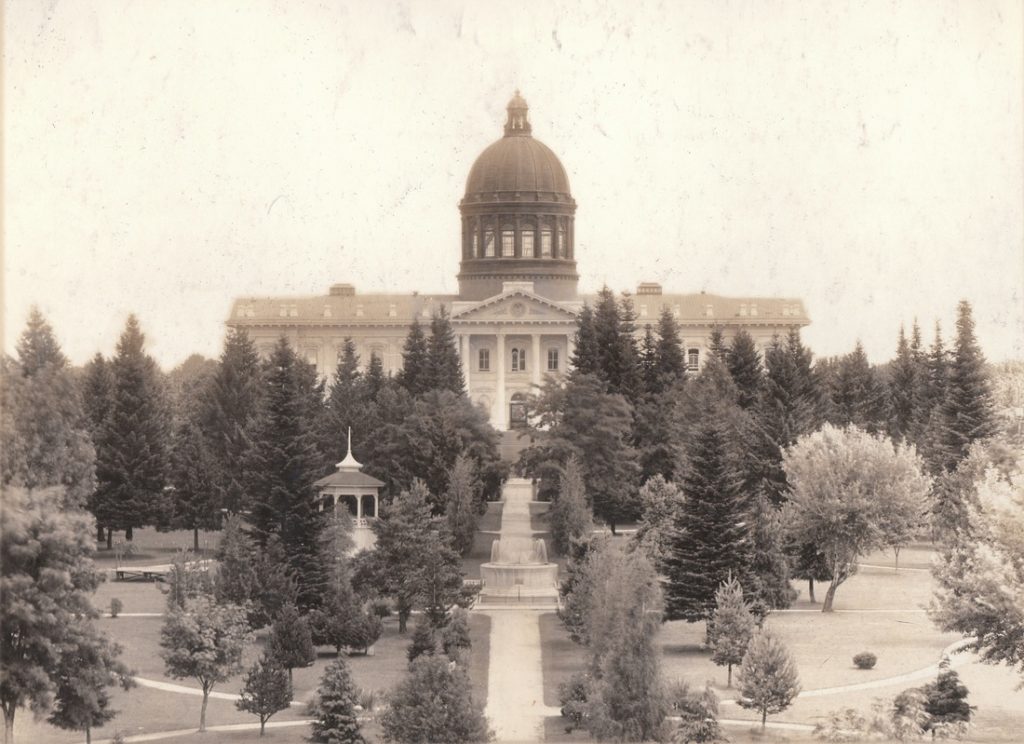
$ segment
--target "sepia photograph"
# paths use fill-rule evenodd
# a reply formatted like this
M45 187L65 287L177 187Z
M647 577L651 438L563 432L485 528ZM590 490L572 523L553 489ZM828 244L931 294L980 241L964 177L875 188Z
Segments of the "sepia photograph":
M757 744L948 741L1018 744L1024 740L1024 3L1020 0L677 0L479 0L3 0L2 359L0 363L0 696L5 744L247 743L410 744L649 742Z

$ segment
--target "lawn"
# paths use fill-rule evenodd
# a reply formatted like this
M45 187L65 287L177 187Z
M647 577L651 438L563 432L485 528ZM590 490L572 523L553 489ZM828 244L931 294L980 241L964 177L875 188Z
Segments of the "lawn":
M189 530L180 530L161 532L153 528L140 528L134 530L132 545L135 552L130 557L122 557L122 563L141 566L165 564L171 562L178 551L182 549L193 550L193 533ZM199 535L200 555L211 556L216 550L220 537L220 531L200 531ZM106 550L106 542L98 543L94 559L100 568L113 568L117 560L117 549ZM124 540L124 533L114 533L114 544Z

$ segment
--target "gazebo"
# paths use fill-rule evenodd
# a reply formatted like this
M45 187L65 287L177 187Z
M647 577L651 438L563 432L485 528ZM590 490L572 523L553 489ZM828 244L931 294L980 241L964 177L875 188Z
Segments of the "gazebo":
M348 451L346 457L336 465L337 471L315 482L319 510L333 512L343 503L353 520L353 537L356 550L373 547L376 538L370 527L371 522L379 516L379 490L385 483L361 471L361 464L353 457L351 443L351 429L348 430Z

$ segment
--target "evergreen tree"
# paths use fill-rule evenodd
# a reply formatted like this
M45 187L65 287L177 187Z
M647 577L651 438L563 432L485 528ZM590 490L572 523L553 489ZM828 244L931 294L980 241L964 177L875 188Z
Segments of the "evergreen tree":
M426 617L422 617L419 622L417 622L412 635L410 644L407 650L407 658L410 664L421 656L426 655L432 656L437 653L437 643L436 632L434 626Z
M762 731L766 728L766 715L778 713L786 709L800 692L800 686L795 660L785 644L767 628L762 628L751 640L738 673L738 684L742 696L736 701L743 708L755 710L761 713Z
M363 438L370 433L365 428L367 401L367 389L359 368L359 360L354 343L351 338L345 337L337 365L329 390L322 422L322 430L320 434L320 449L324 453L326 464L331 465L343 459L346 454L347 433L351 429L354 433L353 439L357 449Z
M700 744L726 741L721 734L718 720L719 706L718 698L708 682L701 694L691 694L684 686L679 700L675 701L680 717L680 723L673 740L685 744Z
M658 379L657 368L657 342L650 324L646 324L644 334L639 349L639 365L643 391L646 397L659 391L661 387Z
M167 473L169 436L167 411L156 364L144 351L144 337L135 318L131 315L117 345L117 352L112 364L114 383L112 406L99 441L97 463L98 488L94 504L94 513L99 524L126 531L126 539L131 541L133 527L152 524L161 504Z
M585 302L577 317L577 330L575 336L573 353L571 361L573 368L577 373L600 376L600 361L593 309Z
M669 619L684 619L690 622L709 619L713 608L715 593L719 585L731 576L737 577L748 587L751 547L748 508L741 494L738 474L729 454L723 425L710 416L701 421L688 448L689 469L682 483L684 499L675 519L665 566L668 577L666 588L666 613Z
M594 337L597 345L598 377L606 382L609 393L622 395L631 403L636 401L641 391L639 359L635 336L635 320L631 303L625 299L619 303L610 289L604 286L599 294L593 317Z
M726 665L728 671L727 686L731 688L732 667L741 663L757 625L756 620L749 605L744 601L742 588L736 580L731 577L720 585L715 594L715 607L709 623L709 640L712 651L712 661L719 666Z
M639 458L641 483L659 475L671 481L678 477L677 469L681 458L681 451L684 438L682 421L677 410L683 395L680 380L675 387L656 394L650 394L637 404L634 412L633 439Z
M384 372L383 363L380 357L375 353L371 353L370 360L365 375L365 392L367 400L375 402L380 392L388 383L388 379Z
M725 357L725 362L739 393L738 403L742 409L749 409L757 402L760 393L762 377L762 372L760 356L753 339L746 330L740 329L734 337Z
M557 498L552 504L548 512L551 535L553 546L559 555L568 555L572 541L587 539L593 530L591 510L587 503L581 465L575 456L570 456L563 469Z
M306 609L316 606L320 599L315 587L317 570L315 548L321 520L312 497L312 485L319 473L320 456L315 443L314 417L320 394L315 378L310 376L310 366L297 358L286 340L282 338L276 346L264 375L266 387L259 416L253 430L253 445L247 456L246 485L251 504L250 520L257 544L264 548L272 535L279 538L289 565L299 585L299 608Z
M442 649L449 658L457 662L464 661L472 646L469 617L468 612L462 608L456 608L452 612L448 622L441 632Z
M297 667L305 667L314 661L316 657L309 626L305 618L300 616L296 607L290 604L282 609L273 624L268 641L267 654L278 666L287 669L289 684L292 680L292 670Z
M215 467L202 430L195 421L186 420L181 425L172 442L170 473L171 486L170 499L165 505L169 512L165 520L170 525L180 529L190 529L193 533L193 550L199 552L199 529L212 530L220 527L221 517L215 492L214 477Z
M677 486L660 475L656 475L645 482L639 493L641 508L641 519L633 540L635 545L641 549L656 568L661 571L671 546L672 528L683 500L682 494Z
M256 662L246 673L240 697L236 702L236 709L257 715L260 721L260 737L264 736L266 722L277 712L288 709L293 697L293 691L289 668L288 673L273 660L265 657Z
M751 515L751 542L752 548L750 569L753 588L752 596L753 608L756 614L763 617L769 610L788 608L797 595L790 585L790 566L785 550L785 538L779 509L771 504L767 497L759 493L753 499Z
M886 390L878 380L877 375L868 362L861 343L858 341L853 351L839 360L831 396L832 402L832 423L840 427L852 424L871 433L876 433L887 428Z
M18 341L19 358L15 360L5 357L0 362L0 483L32 489L58 486L69 507L79 508L85 505L95 489L95 451L90 440L88 419L84 415L78 387L49 325L34 308L27 328Z
M658 338L655 356L655 369L659 387L661 391L671 390L675 385L684 379L686 368L685 355L680 337L680 329L673 313L665 306L659 316L658 327Z
M201 424L214 466L214 485L218 507L235 514L248 509L245 486L245 470L262 393L262 376L258 354L252 341L243 329L231 328L228 333L216 370L201 403Z
M921 386L921 403L918 410L918 419L915 425L915 443L924 458L930 472L937 475L944 469L946 460L944 452L942 431L943 425L942 407L946 398L947 380L949 373L950 360L942 339L940 323L936 322L934 340L923 360L923 382Z
M921 690L925 698L924 708L928 718L923 728L927 731L933 731L933 736L944 726L969 723L975 708L967 703L968 689L960 680L957 672L950 667L949 660L946 656L940 665L937 679L924 686Z
M389 708L380 718L385 741L409 743L447 742L451 744L464 744L489 741L494 738L483 712L483 706L474 699L468 674L464 668L439 656L427 656L413 662L409 676L395 687L389 694Z
M957 332L952 361L948 371L944 399L939 409L941 432L939 441L942 453L942 464L945 470L951 471L965 458L972 443L994 435L999 430L995 414L990 381L984 357L974 334L974 325L970 304L964 300L958 304Z
M473 546L479 513L476 481L472 460L460 454L450 472L445 511L448 530L452 537L454 549L462 556L468 555Z
M246 607L249 611L249 622L252 627L259 628L266 625L266 619L259 618L259 596L263 588L260 583L256 565L257 555L256 547L244 529L242 517L238 515L230 515L225 521L215 558L217 562L214 572L214 591L217 601Z
M890 417L888 431L893 439L908 439L912 436L913 424L917 415L917 398L919 385L918 374L918 364L901 324L898 339L896 356L891 364L890 373L889 398Z
M458 395L464 395L465 386L460 356L453 330L446 311L443 307L431 317L431 335L429 340L426 372L428 389L448 390ZM539 363L538 359L533 363Z
M418 319L414 317L404 344L402 354L403 366L397 377L398 383L413 396L418 396L430 389L431 382L430 375L430 358L428 342Z
M339 656L325 671L318 690L316 700L310 705L310 714L313 718L311 740L323 744L365 744L356 712L357 700L357 690L344 659Z
M716 325L710 330L708 349L709 347L709 356L721 362L726 363L728 356L728 345L724 337L723 327Z
M99 352L85 365L81 381L83 408L86 418L87 427L93 440L97 441L103 429L112 405L113 388L114 384L111 366Z

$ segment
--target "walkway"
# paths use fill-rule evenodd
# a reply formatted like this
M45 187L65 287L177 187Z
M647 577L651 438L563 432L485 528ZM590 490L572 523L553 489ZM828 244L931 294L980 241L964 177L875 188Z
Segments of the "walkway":
M541 612L521 609L487 612L491 620L490 654L488 674L488 700L486 710L499 742L530 742L543 741L544 718L551 712L543 703L543 684L539 619ZM528 538L532 536L529 506L532 499L532 486L528 480L512 478L503 489L504 504L500 534L502 538Z

